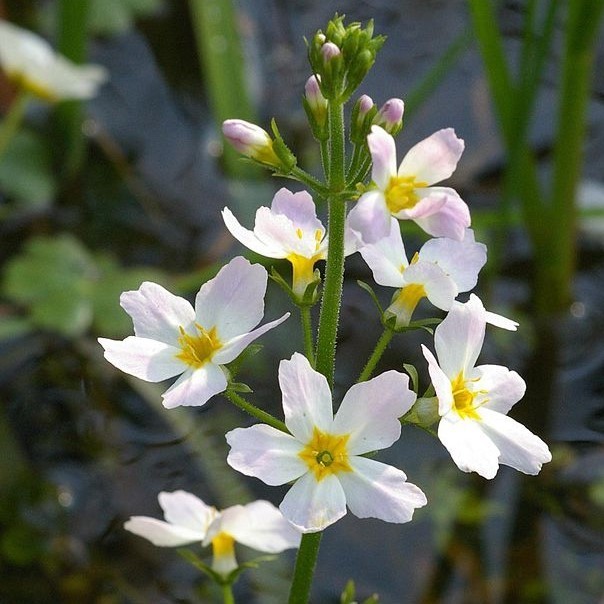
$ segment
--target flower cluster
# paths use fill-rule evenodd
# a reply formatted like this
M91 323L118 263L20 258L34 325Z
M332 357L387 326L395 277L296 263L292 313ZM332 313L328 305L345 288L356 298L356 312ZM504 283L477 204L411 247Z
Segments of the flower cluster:
M227 229L246 248L265 257L291 263L291 285L273 268L271 277L286 288L301 314L304 348L280 362L278 372L284 422L240 396L249 390L233 382L229 366L252 341L284 322L290 313L257 328L263 316L268 274L263 267L236 256L199 290L194 305L153 283L143 283L138 290L122 293L121 304L133 319L135 335L120 341L99 338L107 360L123 371L153 383L180 375L163 395L164 407L202 405L220 392L262 422L227 432L229 466L268 485L291 485L277 510L265 501L217 512L186 492L159 494L167 522L134 516L125 527L161 546L197 542L214 545L214 570L225 577L237 568L232 547L235 540L263 551L279 552L327 528L348 513L395 523L407 523L428 500L401 470L374 459L372 455L398 442L404 423L417 423L426 428L438 422L437 435L459 469L493 479L501 463L532 475L552 458L546 443L506 414L523 396L526 384L516 372L497 365L476 365L488 324L515 331L518 323L486 310L475 293L462 302L458 298L474 289L488 252L485 245L476 241L467 204L455 189L437 184L453 175L465 145L451 128L442 129L411 147L397 167L395 137L402 128L404 102L393 98L379 108L364 94L355 103L348 130L353 152L346 163L343 126L343 106L372 64L384 38L373 36L373 26L345 25L339 16L309 42L309 58L313 72L306 83L303 102L312 132L321 145L325 178L323 183L300 168L273 124L274 138L257 125L234 119L223 123L224 137L242 154L305 185L310 191L277 190L270 206L257 208L253 229L245 228L227 206L221 211ZM390 304L381 316L385 341L410 328L434 326L434 352L422 345L431 384L422 397L407 375L391 369L371 378L384 347L377 346L360 377L336 406L333 395L337 328L346 256L359 252L379 286L396 289ZM401 233L401 221L413 221L430 237L409 257ZM436 308L439 316L425 321L412 321L413 313L424 297ZM310 306L322 299L317 338L313 339ZM328 207L328 228L318 217L317 197ZM297 573L309 568L308 559L297 567ZM324 274L316 264L326 261Z

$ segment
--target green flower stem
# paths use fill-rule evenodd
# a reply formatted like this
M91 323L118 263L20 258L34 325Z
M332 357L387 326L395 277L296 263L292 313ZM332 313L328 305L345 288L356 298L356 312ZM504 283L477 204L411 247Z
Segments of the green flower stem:
M30 96L25 90L21 90L14 99L0 126L0 158L2 157L12 139L21 125Z
M361 164L356 172L353 177L348 180L348 186L353 186L364 181L368 174L371 167L371 156L365 156Z
M280 174L278 175L292 178L301 182L325 199L329 194L328 188L316 178L297 166L294 166L289 174Z
M242 396L231 390L226 390L223 395L230 400L233 404L264 423L269 425L279 430L289 434L289 431L284 423L274 417L270 414L260 409L251 403L245 400Z
M327 176L329 169L329 160L330 156L329 149L329 140L320 140L320 149L321 163L324 174Z
M368 380L373 372L377 364L381 358L392 338L395 332L393 330L386 328L380 337L371 355L361 373L357 381L362 382Z
M313 367L315 362L314 355L314 347L312 333L312 327L311 310L310 306L301 306L300 308L305 354Z
M328 218L329 244L317 342L316 369L324 375L333 389L336 343L344 273L344 231L346 212L345 202L340 199L340 193L345 189L345 147L343 113L343 103L336 101L330 101L328 114L330 135L329 164L327 179L329 185L328 208ZM321 532L303 534L297 557L289 598L289 604L307 604L319 550L321 536Z
M232 585L229 583L227 584L223 584L222 586L223 600L223 604L235 604L235 601L232 589Z

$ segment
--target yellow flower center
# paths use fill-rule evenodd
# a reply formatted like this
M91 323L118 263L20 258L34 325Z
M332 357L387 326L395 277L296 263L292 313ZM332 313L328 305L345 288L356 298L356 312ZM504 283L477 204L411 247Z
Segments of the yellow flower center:
M451 383L454 401L454 409L462 419L481 419L474 405L474 399L478 392L473 392L468 389L462 371Z
M49 88L43 85L31 78L26 74L19 71L8 72L7 74L9 78L16 86L25 90L31 94L47 102L56 102L58 99L57 95Z
M317 481L319 482L328 476L334 474L341 472L350 472L352 469L348 461L347 443L350 436L349 434L339 435L328 434L320 431L316 426L313 431L313 436L299 455L314 474Z
M208 331L196 323L197 335L193 336L185 332L183 328L179 326L180 334L178 340L181 350L176 357L192 367L197 368L201 367L210 360L215 352L223 346L217 336L215 327Z
M425 297L427 294L423 284L419 283L412 283L401 288L395 296L390 306L388 307L387 312L396 316L396 327L404 327L409 325L412 315L421 298Z
M419 200L416 189L426 187L428 183L420 181L416 181L414 176L392 176L386 188L385 193L386 203L391 213L395 214L401 211L413 208Z
M212 569L226 578L231 572L237 568L237 564L235 556L234 543L234 538L229 534L224 532L220 532L211 540L213 554Z
M314 281L314 266L317 261L323 259L324 253L317 253L320 247L321 242L323 238L323 233L319 228L315 232L315 245L313 255L309 257L294 253L288 254L287 259L292 265L293 272L292 277L292 289L298 296L303 296L307 286ZM303 231L298 227L295 232L299 239L303 239Z

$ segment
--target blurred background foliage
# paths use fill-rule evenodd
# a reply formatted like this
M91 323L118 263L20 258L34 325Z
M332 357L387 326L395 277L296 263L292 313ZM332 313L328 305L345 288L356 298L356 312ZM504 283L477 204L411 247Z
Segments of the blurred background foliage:
M279 185L222 147L220 122L234 116L267 126L272 116L301 163L316 173L320 162L299 101L308 72L303 41L340 10L351 20L374 20L388 40L360 93L369 93L378 105L394 95L406 99L405 126L397 145L403 150L436 129L452 125L467 144L453 184L470 205L478 239L489 244L490 262L479 286L488 306L521 321L518 337L492 333L484 361L508 364L526 377L529 391L514 415L553 444L555 459L537 480L502 472L492 484L454 471L446 454L428 435L408 428L389 459L425 489L431 504L412 524L394 528L375 521L343 520L325 535L313 602L335 602L351 576L360 599L379 591L382 602L549 602L591 604L604 596L604 449L604 214L604 53L601 0L354 0L346 1L284 0L0 0L0 16L39 33L73 61L104 64L111 78L89 103L30 104L21 127L0 158L0 602L19 603L208 602L213 589L172 551L159 550L122 531L122 522L135 513L159 516L157 492L183 488L220 507L262 496L278 503L281 494L238 476L225 466L224 430L249 421L218 397L207 408L162 410L159 387L122 376L104 361L96 336L120 338L131 332L130 320L119 307L119 293L150 279L187 298L231 256L244 251L226 235L218 212L227 204L247 225L259 205L267 205ZM380 326L371 302L354 280L368 280L367 268L356 257L349 259L338 362L338 388L346 389L364 363ZM242 366L242 376L268 410L278 411L275 372L277 362L302 345L294 326L263 342L263 350ZM245 602L283 603L292 557L285 556L240 579L237 595ZM427 337L416 333L392 344L382 366L401 369L403 362L415 363L427 383L417 348ZM0 72L0 114L7 115L16 91ZM267 316L277 317L289 303L275 287L267 298ZM419 241L417 231L408 231L409 248Z

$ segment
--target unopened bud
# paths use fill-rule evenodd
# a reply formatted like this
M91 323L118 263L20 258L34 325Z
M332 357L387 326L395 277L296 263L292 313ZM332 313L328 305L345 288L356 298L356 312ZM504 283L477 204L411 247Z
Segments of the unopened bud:
M328 101L323 95L320 88L320 76L314 75L307 80L305 87L305 95L303 99L303 104L314 136L319 140L323 140L327 138L327 123Z
M325 42L321 48L321 54L325 63L329 62L331 60L335 57L339 56L341 53L340 49L337 45L332 42Z
M223 122L222 130L225 137L234 148L242 154L263 163L273 166L280 166L281 162L276 155L273 149L273 140L267 132L258 126L243 120L237 119L229 119Z
M396 98L392 98L385 103L379 110L373 120L373 124L380 126L390 134L394 136L401 130L404 110L404 102L400 99Z
M352 111L351 118L350 140L355 144L360 144L364 143L369 132L374 117L378 109L374 104L373 100L367 95L362 95L355 104Z

